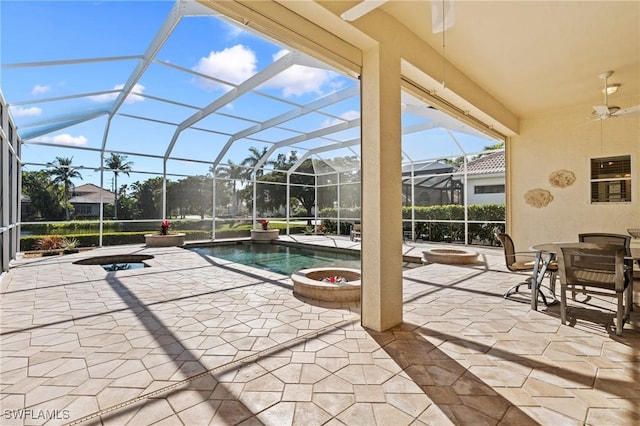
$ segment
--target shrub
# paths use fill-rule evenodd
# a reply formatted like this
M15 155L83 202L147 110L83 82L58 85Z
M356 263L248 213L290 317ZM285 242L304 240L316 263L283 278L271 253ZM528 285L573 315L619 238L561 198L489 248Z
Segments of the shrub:
M49 236L44 236L37 239L33 245L34 250L44 250L49 251L63 248L63 238L57 235L47 235Z

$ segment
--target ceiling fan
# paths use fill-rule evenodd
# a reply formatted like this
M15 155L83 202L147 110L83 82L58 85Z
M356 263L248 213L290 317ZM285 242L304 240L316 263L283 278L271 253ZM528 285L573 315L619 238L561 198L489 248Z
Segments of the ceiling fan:
M616 84L608 85L608 79L613 73L613 71L607 71L599 74L599 78L603 80L604 84L603 90L604 96L604 105L593 106L593 120L602 120L620 116L637 111L640 111L640 105L637 105L625 108L608 104L608 95L614 93L620 85Z

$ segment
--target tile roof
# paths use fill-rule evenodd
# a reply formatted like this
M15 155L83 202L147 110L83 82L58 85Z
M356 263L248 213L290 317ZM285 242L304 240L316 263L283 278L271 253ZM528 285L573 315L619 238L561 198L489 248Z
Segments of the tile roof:
M504 151L500 151L484 155L477 159L467 162L467 174L478 174L501 173L505 173L505 158ZM458 172L464 172L464 164L457 169Z

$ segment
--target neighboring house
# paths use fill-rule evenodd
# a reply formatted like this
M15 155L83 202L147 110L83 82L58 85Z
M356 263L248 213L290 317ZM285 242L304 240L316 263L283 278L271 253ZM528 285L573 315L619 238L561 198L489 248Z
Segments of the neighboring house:
M504 150L480 156L480 158L467 162L467 190L468 204L504 204L506 200L505 193L505 159ZM465 172L464 164L455 171L461 174L455 177L463 183L464 177L462 174Z
M92 184L83 184L83 185L75 187L71 189L69 202L73 205L75 217L99 217L100 209L101 193L102 195L102 204L113 204L115 200L115 194L112 192L101 188Z

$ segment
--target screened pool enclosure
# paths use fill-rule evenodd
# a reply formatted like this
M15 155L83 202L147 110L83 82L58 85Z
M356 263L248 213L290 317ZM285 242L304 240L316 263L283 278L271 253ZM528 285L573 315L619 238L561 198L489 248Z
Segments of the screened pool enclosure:
M13 209L3 216L2 233L19 233L21 250L31 250L44 235L68 235L87 246L141 242L145 233L158 231L161 220L170 220L172 230L184 231L190 241L245 236L264 219L283 233L318 233L345 234L361 218L360 79L257 33L193 1L125 2L10 2L3 4L2 35L19 34L26 19L31 34L19 43L6 42L2 54L3 196L3 209ZM454 119L407 90L402 93L403 206L404 233L405 239L491 244L493 229L504 227L504 154L501 140ZM69 23L67 31L51 31L57 17ZM145 19L131 9L144 8Z

